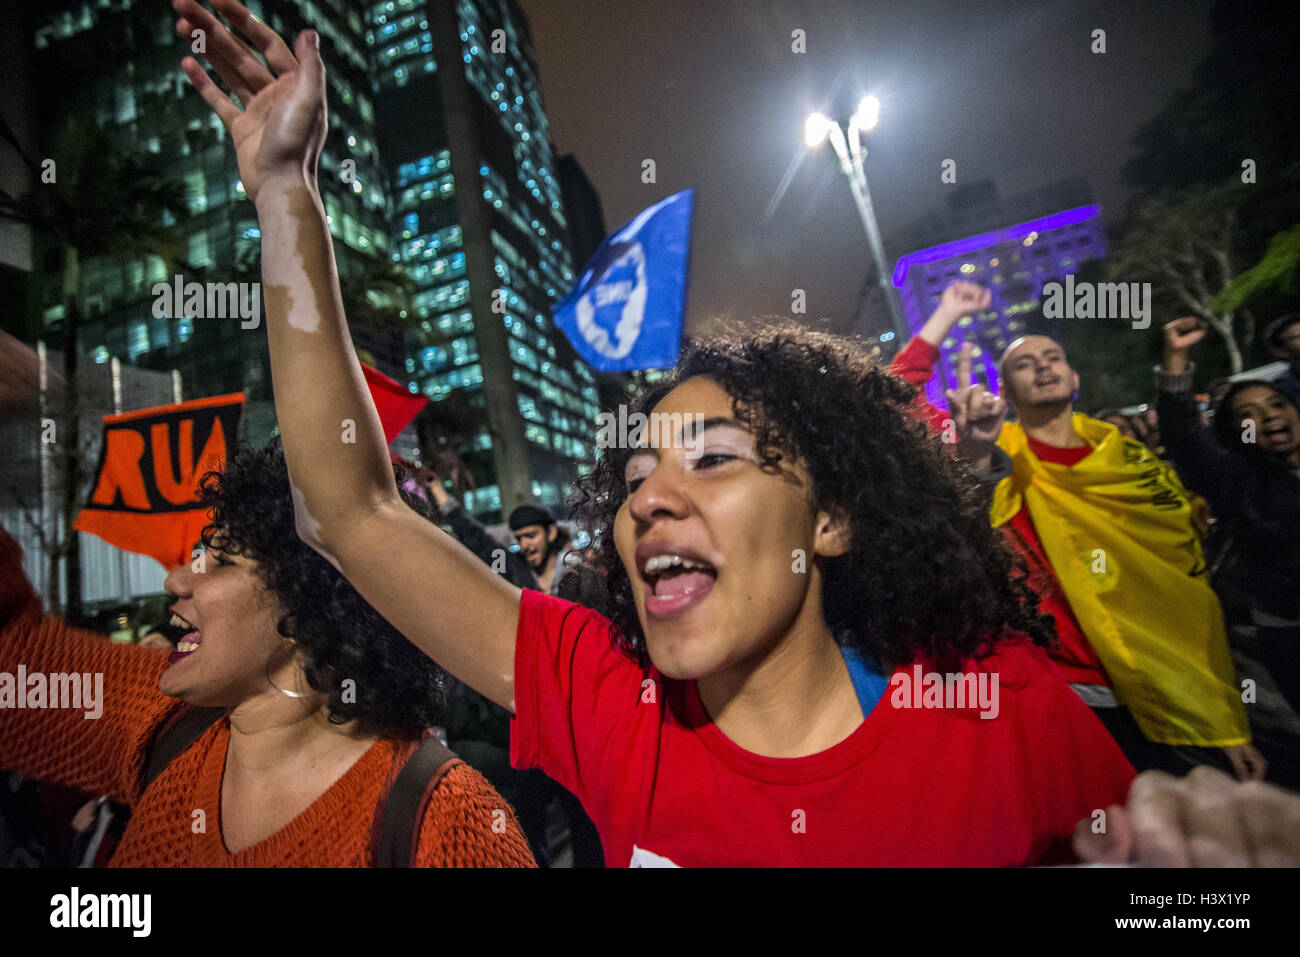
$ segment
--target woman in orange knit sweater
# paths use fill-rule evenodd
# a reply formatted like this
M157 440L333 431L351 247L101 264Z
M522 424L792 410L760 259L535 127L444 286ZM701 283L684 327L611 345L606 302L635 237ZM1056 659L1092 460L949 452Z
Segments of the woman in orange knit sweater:
M40 602L23 574L17 543L0 528L0 669L14 699L0 707L0 767L102 793L131 806L133 815L109 866L372 866L376 811L425 729L439 723L445 674L378 615L328 562L302 543L295 529L289 479L279 445L233 453L224 472L206 475L200 499L212 515L202 556L168 575L165 588L177 597L173 621L187 632L174 653L117 645L41 613ZM441 778L416 825L416 866L533 866L530 850L509 806L478 772L457 761ZM226 708L226 712L146 786L141 777L158 731L187 706ZM37 702L32 689L57 674L91 676L81 708L24 707Z

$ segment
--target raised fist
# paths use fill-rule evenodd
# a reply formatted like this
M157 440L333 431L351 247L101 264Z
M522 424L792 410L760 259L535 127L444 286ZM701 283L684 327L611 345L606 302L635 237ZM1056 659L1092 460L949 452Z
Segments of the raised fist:
M1185 351L1198 343L1205 337L1207 330L1196 317L1187 316L1175 320L1165 325L1166 348L1171 351Z

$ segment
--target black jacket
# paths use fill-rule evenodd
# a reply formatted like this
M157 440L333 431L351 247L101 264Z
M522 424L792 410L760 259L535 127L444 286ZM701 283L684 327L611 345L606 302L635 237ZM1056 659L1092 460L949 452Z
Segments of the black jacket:
M1211 556L1212 569L1217 558L1223 559L1212 579L1226 605L1235 598L1246 602L1252 607L1286 619L1300 619L1300 479L1285 466L1260 456L1247 456L1224 449L1201 423L1195 401L1190 392L1160 392L1157 405L1162 440L1183 484L1206 499L1217 521L1222 524L1215 536L1230 536L1225 555Z
M537 579L527 562L520 553L507 549L496 539L459 504L455 504L442 515L457 538L487 564L517 587L538 589ZM499 561L504 555L504 567Z

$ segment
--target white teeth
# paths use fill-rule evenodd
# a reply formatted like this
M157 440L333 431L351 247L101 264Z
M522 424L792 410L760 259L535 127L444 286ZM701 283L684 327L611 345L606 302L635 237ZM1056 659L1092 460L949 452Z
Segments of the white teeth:
M180 642L177 647L179 652L189 652L194 650L199 646L198 643L188 642Z
M706 567L703 563L698 563L675 554L664 554L651 557L645 564L644 569L645 574L654 574L679 565L684 569L690 569Z
M170 619L169 624L178 627L192 628L193 626L188 622L173 612Z

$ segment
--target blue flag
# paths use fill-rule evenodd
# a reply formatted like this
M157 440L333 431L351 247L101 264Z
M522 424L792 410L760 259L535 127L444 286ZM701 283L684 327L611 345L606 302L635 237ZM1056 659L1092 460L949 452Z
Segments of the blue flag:
M687 284L693 188L668 197L644 211L604 241L569 295L553 309L554 321L582 357L599 372L667 368L677 363Z

